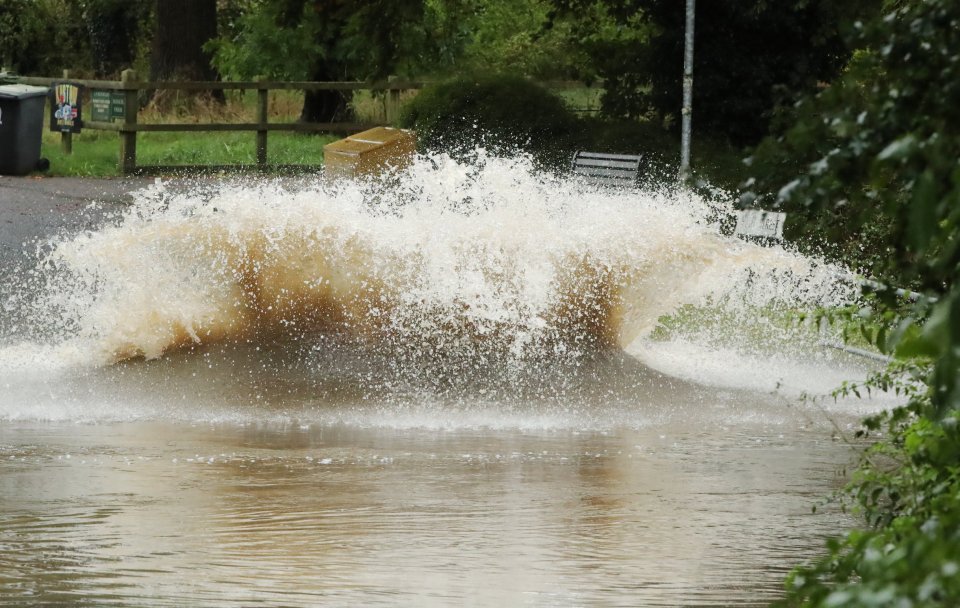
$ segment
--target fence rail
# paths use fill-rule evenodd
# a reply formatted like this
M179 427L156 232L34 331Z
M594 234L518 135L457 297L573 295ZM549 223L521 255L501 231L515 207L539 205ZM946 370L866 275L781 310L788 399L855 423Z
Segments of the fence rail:
M163 170L170 170L169 166L146 166L137 164L137 134L143 132L215 132L244 131L256 133L256 165L231 165L235 168L251 167L259 169L267 169L268 132L320 133L327 132L348 134L395 122L399 117L401 92L420 89L430 83L424 81L392 79L380 82L268 81L264 80L227 82L219 81L140 81L135 71L125 70L120 81L71 78L67 70L61 78L41 77L18 77L20 83L48 87L56 83L67 83L95 90L118 91L124 95L123 119L117 122L83 120L82 129L119 132L119 170L122 175ZM158 90L189 91L222 91L226 90L257 91L256 122L232 123L138 123L139 98L141 92ZM303 123L299 122L269 122L269 92L279 90L318 91L368 91L385 93L385 120L367 123L351 122ZM556 90L585 88L582 83L574 81L550 81L538 83L546 88ZM62 133L63 148L69 153L72 148L71 133ZM198 169L198 166L180 166L181 169Z

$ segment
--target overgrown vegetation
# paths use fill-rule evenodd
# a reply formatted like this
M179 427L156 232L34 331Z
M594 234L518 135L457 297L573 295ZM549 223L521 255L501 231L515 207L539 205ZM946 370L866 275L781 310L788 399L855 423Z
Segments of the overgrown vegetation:
M923 0L904 4L883 17L858 25L855 41L862 50L839 81L799 107L797 123L780 138L763 143L754 158L756 197L806 215L808 229L821 226L852 260L868 234L879 240L879 248L869 252L870 269L888 282L908 280L926 295L907 308L887 290L879 291L876 307L864 316L893 331L877 330L868 334L877 349L897 354L899 361L861 388L899 389L906 396L907 405L866 421L866 432L883 431L882 439L866 452L848 490L848 499L865 518L866 527L830 543L828 556L794 572L785 605L848 606L955 606L960 600L960 288L956 281L960 267L960 15L960 5L950 0ZM782 181L783 170L795 173L787 184Z
M140 67L144 64L149 43L150 1L146 0L0 0L0 64L23 74L57 76L65 69L69 69L79 76L118 76L121 70L136 64Z
M75 3L70 3L59 0L0 0L0 63L21 73L58 74L66 67L76 66L78 70L91 68L89 50L80 7Z

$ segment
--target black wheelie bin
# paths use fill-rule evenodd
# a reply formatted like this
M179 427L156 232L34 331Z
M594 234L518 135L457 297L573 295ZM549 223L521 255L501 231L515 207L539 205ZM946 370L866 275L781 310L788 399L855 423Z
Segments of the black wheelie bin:
M0 85L0 174L15 175L23 175L35 169L42 169L40 155L45 103L48 88L16 84Z

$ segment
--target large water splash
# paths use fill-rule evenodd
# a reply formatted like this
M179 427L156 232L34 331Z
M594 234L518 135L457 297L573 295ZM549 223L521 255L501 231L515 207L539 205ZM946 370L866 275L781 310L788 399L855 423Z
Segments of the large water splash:
M20 291L32 291L24 316L33 339L56 345L55 356L98 366L132 358L156 358L176 349L224 341L250 342L271 338L306 339L318 333L336 333L414 358L422 354L503 356L513 361L629 344L655 327L659 318L685 304L722 301L737 307L838 305L851 297L850 290L839 288L834 267L781 249L762 248L721 234L721 222L729 211L721 204L677 190L610 191L535 172L524 159L486 158L466 166L443 156L419 158L410 170L387 181L316 183L291 189L274 182L172 192L160 184L139 193L134 205L113 225L54 241Z

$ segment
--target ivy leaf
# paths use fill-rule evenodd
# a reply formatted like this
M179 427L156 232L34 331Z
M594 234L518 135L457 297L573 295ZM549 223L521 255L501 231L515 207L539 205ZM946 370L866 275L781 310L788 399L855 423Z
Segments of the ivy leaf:
M921 328L914 320L908 319L903 321L890 338L891 345L897 358L904 359L910 359L924 357L935 357L939 351L936 344L927 336L923 335Z
M914 135L908 134L888 144L877 156L877 160L884 162L890 160L902 160L913 154L917 147L917 140Z

